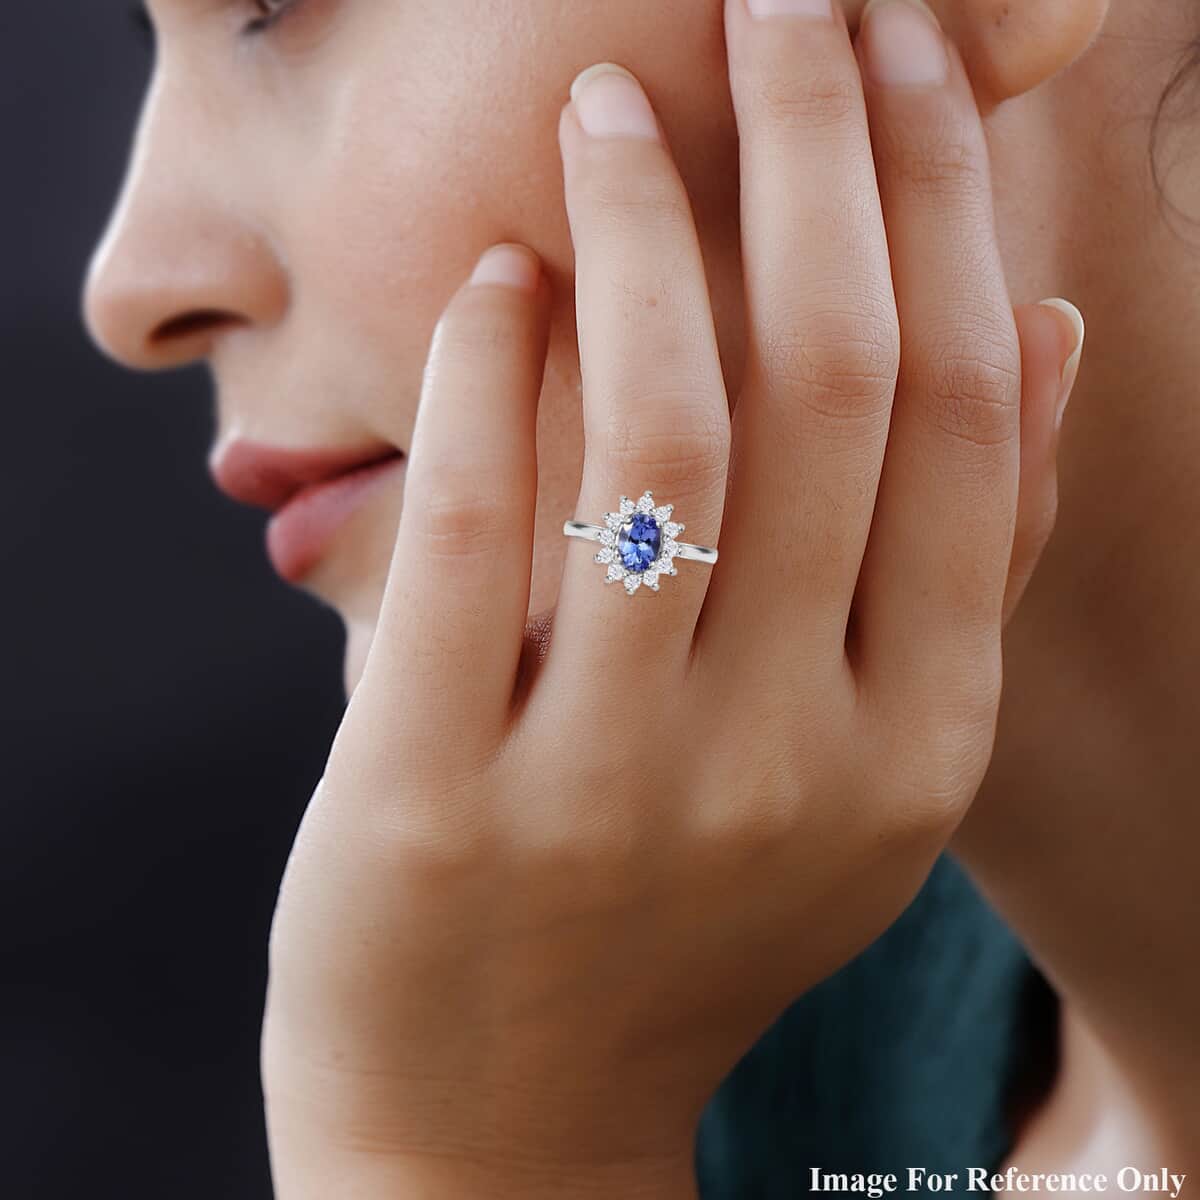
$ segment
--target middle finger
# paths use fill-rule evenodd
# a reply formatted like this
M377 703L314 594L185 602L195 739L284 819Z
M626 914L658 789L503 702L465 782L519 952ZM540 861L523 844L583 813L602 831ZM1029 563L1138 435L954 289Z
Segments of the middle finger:
M757 644L777 661L779 645L813 648L840 658L848 614L868 535L886 442L899 359L899 330L861 76L841 10L817 1L726 0L726 25L730 75L741 148L742 240L748 335L745 377L733 417L731 479L721 551L702 620L718 641L727 634L740 660L746 656L736 614L754 610Z

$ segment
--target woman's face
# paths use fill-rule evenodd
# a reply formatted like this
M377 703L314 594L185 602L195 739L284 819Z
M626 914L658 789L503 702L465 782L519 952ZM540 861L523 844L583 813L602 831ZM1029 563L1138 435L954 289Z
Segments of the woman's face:
M150 0L157 36L157 62L123 196L94 261L87 294L88 324L108 352L133 365L156 368L207 355L217 387L216 475L243 498L279 502L278 463L245 446L378 454L408 447L429 340L442 308L488 243L522 240L540 252L556 288L555 317L539 421L540 497L531 614L553 606L564 547L560 526L573 512L583 454L570 247L555 126L574 74L598 58L628 63L649 84L688 177L708 246L730 250L712 263L714 288L735 295L736 144L725 76L719 0L368 0ZM277 537L277 565L340 612L349 630L347 681L356 679L369 643L401 507L403 470L384 472L358 507L320 547ZM257 27L264 6L279 12L266 28Z
M605 58L628 65L647 84L689 187L705 253L727 379L740 373L741 289L739 268L737 140L727 84L720 0L260 0L150 0L158 42L157 63L124 193L94 262L87 293L88 324L110 354L147 369L207 356L216 382L219 419L213 462L217 481L240 498L275 507L307 480L409 446L428 343L442 308L487 244L521 240L542 255L555 288L555 313L539 422L540 490L531 615L553 607L565 545L561 522L573 512L583 454L570 244L555 127L575 73ZM281 520L271 542L277 568L339 610L349 630L347 681L354 684L369 644L401 508L404 470L386 469L310 506L309 520ZM276 450L319 452L280 460ZM846 5L852 25L862 4Z

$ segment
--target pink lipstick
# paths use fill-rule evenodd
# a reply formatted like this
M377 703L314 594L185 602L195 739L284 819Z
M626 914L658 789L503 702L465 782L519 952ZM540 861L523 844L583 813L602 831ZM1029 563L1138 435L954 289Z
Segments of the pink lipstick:
M371 495L401 477L406 458L393 446L381 444L339 449L288 450L236 440L222 447L210 462L210 470L219 489L237 501L274 512L266 533L268 557L277 573L290 584L300 582L326 554L337 533Z

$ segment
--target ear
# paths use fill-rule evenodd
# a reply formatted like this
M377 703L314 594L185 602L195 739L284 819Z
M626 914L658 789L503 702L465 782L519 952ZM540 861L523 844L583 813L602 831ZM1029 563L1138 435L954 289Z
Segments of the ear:
M1079 59L1099 34L1107 16L1110 0L941 0L948 11L948 33L956 41L981 102L988 107L1031 90Z
M1111 0L925 0L961 54L981 108L985 112L1003 101L1031 90L1074 62L1101 33ZM854 22L863 6L859 0L846 0L847 17Z

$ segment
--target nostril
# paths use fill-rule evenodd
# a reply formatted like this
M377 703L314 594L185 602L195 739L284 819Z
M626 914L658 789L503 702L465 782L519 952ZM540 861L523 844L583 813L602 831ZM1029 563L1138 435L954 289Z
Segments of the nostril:
M209 356L223 337L257 325L272 325L286 311L290 298L288 281L270 247L261 238L250 238L239 225L210 229L204 212L190 214L188 207L147 210L136 215L127 200L92 258L83 290L84 322L94 342L105 355L132 369L156 370L182 366Z
M164 321L154 328L149 337L150 344L155 347L160 347L185 340L190 340L198 336L210 334L229 325L240 323L240 319L236 314L222 310L213 309L209 310L194 310L179 316Z

